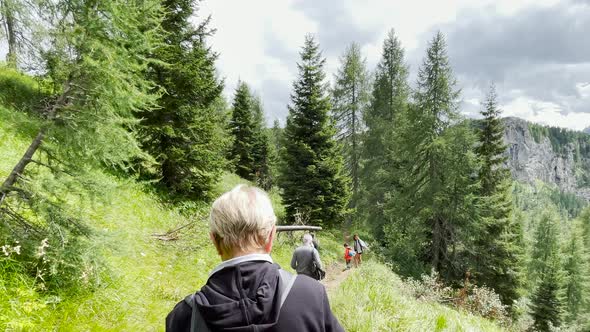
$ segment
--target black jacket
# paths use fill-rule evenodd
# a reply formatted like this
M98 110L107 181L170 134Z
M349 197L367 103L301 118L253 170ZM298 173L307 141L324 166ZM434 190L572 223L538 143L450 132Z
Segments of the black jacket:
M300 331L319 332L344 331L331 311L324 286L315 280L303 275L298 275L279 313L280 296L279 291L279 266L270 262L254 261L248 261L237 265L227 267L213 274L202 289L195 294L198 309L212 332L219 331ZM180 301L166 318L166 331L175 332L186 332L190 331L191 307L184 301Z

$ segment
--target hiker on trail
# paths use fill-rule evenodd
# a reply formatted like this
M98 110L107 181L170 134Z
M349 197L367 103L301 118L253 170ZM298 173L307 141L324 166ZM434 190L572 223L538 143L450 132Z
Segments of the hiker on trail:
M312 240L312 236L309 234L304 234L303 239L303 243L294 251L291 262L291 266L298 274L302 274L318 280L322 278L316 271L318 269L323 272L323 268L319 254L319 253L314 247Z
M344 258L346 263L346 267L345 270L349 270L351 267L351 261L356 254L356 252L352 250L348 243L344 243L345 252L344 254Z
M315 233L311 233L310 231L310 234L312 238L312 243L315 249L319 251L318 252L320 251L319 243L315 235Z
M270 255L276 235L276 218L268 195L258 188L241 185L225 193L214 202L210 214L210 238L223 262L211 271L208 281L201 289L178 303L166 318L166 331L174 332L213 331L262 331L266 332L283 331L344 331L331 311L325 289L319 282L305 276L295 276L281 269L279 265L274 263ZM196 256L206 253L195 252Z
M368 248L368 247L365 242L361 240L357 234L354 234L353 240L354 238L353 250L357 253L354 257L354 263L355 267L357 267L361 265L362 261L362 254L364 250Z

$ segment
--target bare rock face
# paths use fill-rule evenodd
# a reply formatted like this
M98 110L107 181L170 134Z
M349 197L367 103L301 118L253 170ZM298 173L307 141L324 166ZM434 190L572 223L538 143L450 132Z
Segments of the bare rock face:
M528 122L522 119L512 117L504 118L505 128L505 141L507 145L507 152L508 157L507 164L516 180L523 182L532 183L537 180L556 185L563 191L574 193L590 201L590 187L581 184L579 178L580 172L584 172L584 165L590 165L590 157L579 153L578 141L569 142L559 147L559 151L556 151L548 136L542 136L535 139L532 135Z

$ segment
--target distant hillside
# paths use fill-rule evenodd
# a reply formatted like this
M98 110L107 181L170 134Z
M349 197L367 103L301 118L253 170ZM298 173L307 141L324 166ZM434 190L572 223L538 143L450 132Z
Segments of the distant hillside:
M560 128L543 126L531 123L515 117L504 118L505 124L505 140L508 146L507 152L508 158L507 163L515 179L527 183L532 183L537 180L556 185L563 191L574 193L590 201L590 135L580 132Z

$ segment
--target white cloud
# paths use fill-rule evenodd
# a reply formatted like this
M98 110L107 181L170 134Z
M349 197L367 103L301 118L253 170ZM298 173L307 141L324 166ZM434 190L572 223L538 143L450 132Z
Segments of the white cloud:
M576 89L578 93L582 99L590 99L590 82L582 82L576 84Z
M320 2L297 0L262 0L254 1L232 0L206 0L199 3L197 22L208 15L212 16L211 27L218 30L208 41L214 51L219 52L217 67L226 84L225 94L230 102L239 79L246 82L262 97L269 123L277 118L283 121L286 116L292 82L296 78L298 55L306 33L315 33L322 42L323 36L330 39L331 49L324 53L327 57L327 77L331 80L339 64L338 57L353 38L366 38L359 41L370 70L374 69L381 55L382 42L388 30L394 28L406 51L407 60L411 65L411 85L415 80L415 74L434 27L441 26L444 33L445 25L459 23L469 13L492 13L496 15L515 15L530 8L544 8L564 3L557 0L459 0L436 1L426 0L400 1L378 0L315 0ZM567 69L543 67L539 73L529 72L511 72L500 81L496 81L501 100L505 107L506 115L520 116L528 120L579 129L590 125L590 121L585 112L590 112L590 82L581 79L587 71L580 71L579 67ZM483 72L483 79L476 83L472 77L458 77L463 93L462 111L469 116L477 116L484 93L482 86L489 83L491 74ZM536 94L531 94L532 84L514 84L525 80L541 82L545 84ZM549 79L557 71L562 71L562 81ZM0 40L0 58L4 58L3 44ZM453 45L455 51L461 52L461 45ZM557 89L562 89L559 98L555 97ZM334 18L329 15L341 14L343 18ZM543 78L534 78L544 73ZM337 26L326 25L326 21Z
M346 17L351 22L345 22L335 17L334 24L345 24L349 30L358 27L365 31L374 31L375 36L361 45L370 69L374 68L381 55L381 44L389 28L394 28L407 52L408 61L412 66L411 71L415 73L422 57L422 53L429 38L425 33L444 23L454 22L463 13L469 11L488 11L504 15L511 15L531 6L544 7L555 5L558 0L485 0L475 3L470 0L456 0L442 1L416 0L409 2L378 0L355 1L351 0L333 1L326 3L303 2L299 0L278 1L266 0L247 2L238 0L218 1L209 0L202 2L200 15L212 15L212 27L217 28L217 33L211 39L212 48L219 52L218 68L226 80L226 96L231 99L238 79L244 80L262 96L265 105L269 122L277 118L283 120L287 113L291 83L297 75L296 61L306 33L315 33L322 41L322 35L329 35L331 39L341 26L328 26L317 20L330 18L331 13L317 13L322 10L334 9L333 13L347 13ZM573 118L579 119L578 115L561 115L568 105L546 105L541 101L528 98L520 91L500 91L508 101L507 106L513 115L541 122L557 122L564 125L580 127ZM462 86L464 93L465 114L475 117L483 94L477 86ZM350 36L343 35L340 50L329 50L326 65L327 76L330 81L339 64L338 56L352 40ZM578 85L579 96L585 96L589 93L585 85ZM333 31L319 31L320 26Z
M565 113L561 106L554 103L538 101L525 97L519 97L501 106L504 116L515 116L530 121L550 126L568 128L576 130L582 130L590 124L590 113Z

